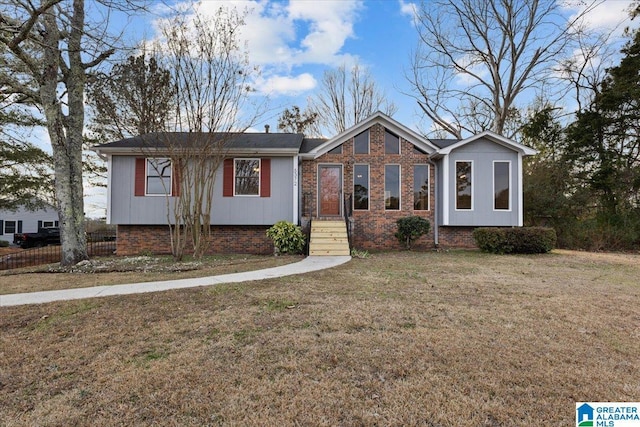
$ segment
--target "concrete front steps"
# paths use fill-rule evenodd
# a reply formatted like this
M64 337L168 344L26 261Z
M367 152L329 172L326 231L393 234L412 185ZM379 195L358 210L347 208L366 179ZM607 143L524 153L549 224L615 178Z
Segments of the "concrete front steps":
M309 249L309 256L349 256L350 252L345 220L325 220L313 219L311 226L311 231Z

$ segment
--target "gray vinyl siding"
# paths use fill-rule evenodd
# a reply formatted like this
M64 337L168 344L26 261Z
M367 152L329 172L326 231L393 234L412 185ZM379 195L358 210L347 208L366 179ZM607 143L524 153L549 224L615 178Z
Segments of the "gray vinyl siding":
M214 193L216 197L212 217L212 223L220 225L271 225L280 220L294 221L293 204L293 159L289 157L278 158L274 156L271 160L271 197L258 197L252 196L236 197L222 197L222 190L223 180L221 167L216 178Z
M4 240L13 243L14 233L6 234L4 229L6 221L16 221L16 232L18 232L18 221L22 221L22 233L28 233L37 232L39 224L45 221L55 222L58 221L58 212L52 207L48 207L33 211L20 207L16 211L4 210L0 210L0 221L2 224L2 230L0 230L0 240Z
M271 158L271 197L222 197L223 171L222 166L218 169L214 189L214 198L211 223L215 225L270 225L280 220L293 221L293 161L291 157ZM128 225L154 225L167 223L167 200L165 196L134 196L135 156L112 156L110 164L111 169L110 196L110 223ZM171 213L174 198L169 199L169 208Z
M441 208L443 214L439 216L441 225L462 226L519 226L520 195L518 190L519 186L519 170L521 166L517 152L492 142L484 140L478 140L452 151L442 162L447 162L448 168L447 174L448 188L444 190L448 199L448 209L444 206ZM507 161L511 163L510 198L510 210L506 211L494 210L493 161ZM472 210L456 210L456 161L472 161ZM448 211L448 222L445 214L444 209ZM444 174L443 169L441 165L440 172Z

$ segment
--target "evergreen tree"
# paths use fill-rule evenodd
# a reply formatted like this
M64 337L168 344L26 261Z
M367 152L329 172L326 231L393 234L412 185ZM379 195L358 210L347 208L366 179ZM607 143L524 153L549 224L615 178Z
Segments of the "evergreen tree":
M598 226L607 233L610 245L640 245L640 58L640 32L636 32L622 51L624 56L618 66L610 68L590 106L583 111L578 112L576 120L567 129L568 146L567 153L577 177L584 187L590 190Z
M15 131L25 126L32 126L36 124L33 119L5 105L0 111L0 209L13 210L21 206L26 206L30 208L37 208L44 202L53 202L53 180L51 174L51 157L46 152L21 138L17 138Z

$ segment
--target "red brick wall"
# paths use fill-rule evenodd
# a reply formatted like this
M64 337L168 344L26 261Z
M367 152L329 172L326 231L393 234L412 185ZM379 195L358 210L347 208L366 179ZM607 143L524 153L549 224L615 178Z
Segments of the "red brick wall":
M272 254L274 250L272 241L266 237L266 231L270 226L212 226L212 241L208 254L227 253ZM137 255L144 252L150 252L156 254L166 254L171 253L171 249L169 229L167 225L117 225L117 255Z
M419 215L429 220L432 226L429 234L420 238L413 246L418 249L434 248L433 215L435 207L434 168L430 164L430 211L417 211L413 209L413 164L429 164L427 155L414 151L412 144L400 138L401 146L399 155L384 154L384 140L385 128L378 123L370 128L370 154L353 154L353 139L346 141L343 145L341 154L326 154L315 160L306 160L302 162L302 192L311 196L307 202L312 216L317 218L317 172L319 164L343 164L343 194L353 193L353 164L369 164L370 185L369 192L369 211L353 211L354 229L353 237L355 248L365 250L379 250L398 249L402 247L394 235L397 230L396 221L400 218L413 215ZM386 164L399 164L401 168L400 190L401 194L401 206L399 211L385 210L384 199L384 169Z
M477 227L450 227L442 226L438 228L439 234L439 247L446 248L478 248L472 236L473 230Z

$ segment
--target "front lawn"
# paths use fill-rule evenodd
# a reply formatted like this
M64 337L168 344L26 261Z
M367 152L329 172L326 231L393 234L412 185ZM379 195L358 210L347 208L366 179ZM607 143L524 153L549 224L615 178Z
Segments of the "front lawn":
M640 401L640 256L560 252L539 256L500 256L467 252L377 254L328 270L277 279L213 287L0 309L0 425L193 425L365 425L486 426L575 425L575 401Z

